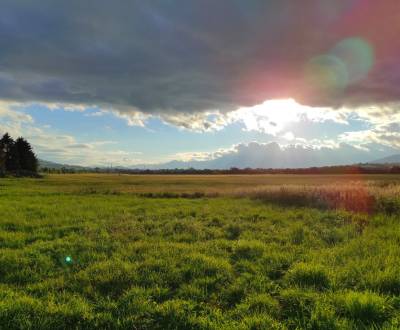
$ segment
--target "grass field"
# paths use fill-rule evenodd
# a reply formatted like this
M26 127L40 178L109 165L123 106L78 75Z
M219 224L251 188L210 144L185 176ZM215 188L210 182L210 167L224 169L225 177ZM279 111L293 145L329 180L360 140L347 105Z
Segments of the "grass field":
M400 176L371 175L367 176L283 175L223 176L144 176L82 174L78 175L53 175L38 179L0 179L0 329L315 329L400 329Z

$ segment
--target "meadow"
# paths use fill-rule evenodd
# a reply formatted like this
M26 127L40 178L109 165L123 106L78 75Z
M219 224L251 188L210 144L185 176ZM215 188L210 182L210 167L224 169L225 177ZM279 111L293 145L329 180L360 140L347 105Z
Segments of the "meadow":
M400 329L400 175L213 175L208 176L72 174L68 175L49 175L39 179L0 178L0 329L307 329Z

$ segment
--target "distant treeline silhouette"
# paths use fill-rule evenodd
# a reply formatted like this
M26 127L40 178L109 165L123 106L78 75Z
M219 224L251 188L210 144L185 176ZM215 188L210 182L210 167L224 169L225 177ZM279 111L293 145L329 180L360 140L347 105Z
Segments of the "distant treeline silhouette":
M22 137L20 137L15 140L6 132L0 140L0 175L4 175L8 174L20 176L29 176L36 175L38 170L38 160L30 144L27 140Z
M111 168L90 167L74 168L63 167L61 168L52 168L46 167L41 169L42 172L47 173L63 173L67 174L80 173L102 173L125 174L138 174L161 175L175 175L179 174L186 175L228 175L269 174L300 174L304 175L311 174L393 174L400 174L400 166L380 164L358 164L356 165L334 166L299 168L268 169L256 168L257 169L247 168L242 169L233 167L229 169L196 169L192 168L184 169L141 169Z

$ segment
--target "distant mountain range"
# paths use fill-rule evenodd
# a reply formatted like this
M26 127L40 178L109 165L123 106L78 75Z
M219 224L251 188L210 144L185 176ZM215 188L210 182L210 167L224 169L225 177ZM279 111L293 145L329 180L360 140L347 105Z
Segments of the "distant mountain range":
M45 160L39 159L39 169L47 168L56 169L58 170L64 168L64 169L73 170L86 170L91 168L92 167L88 167L76 165L72 165L62 164Z
M393 155L383 158L374 161L371 163L378 164L400 164L400 154L397 154Z
M242 168L302 168L358 164L362 163L377 164L400 164L400 154L398 154L372 161L371 158L372 153L344 144L337 149L324 148L316 149L299 146L291 146L286 148L282 148L276 143L263 144L253 143L246 145L239 145L233 150L219 154L213 158L208 160L173 161L157 164L140 164L128 167L116 167L123 169L147 169L151 170L164 169L186 169L190 168L201 169L228 169L233 167ZM46 168L59 169L64 168L68 170L90 170L95 168L90 167L61 164L43 160L39 160L40 168ZM104 169L107 167L101 166L97 166Z

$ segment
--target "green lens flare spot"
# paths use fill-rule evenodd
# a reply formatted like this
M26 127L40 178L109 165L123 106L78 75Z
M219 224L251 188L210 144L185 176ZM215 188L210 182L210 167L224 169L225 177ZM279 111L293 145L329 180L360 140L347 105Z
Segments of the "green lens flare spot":
M346 67L342 61L338 58L334 56L330 55L322 55L314 57L310 60L306 67L306 78L308 83L313 87L322 90L332 90L342 89L346 87L348 83L348 76L347 72Z
M338 43L333 49L331 53L338 58L345 64L347 71L349 75L349 82L354 83L359 81L365 78L373 67L374 66L375 58L374 50L371 44L364 39L360 38L347 38Z
M66 257L65 258L65 262L68 264L72 264L73 260L72 257L68 256Z

